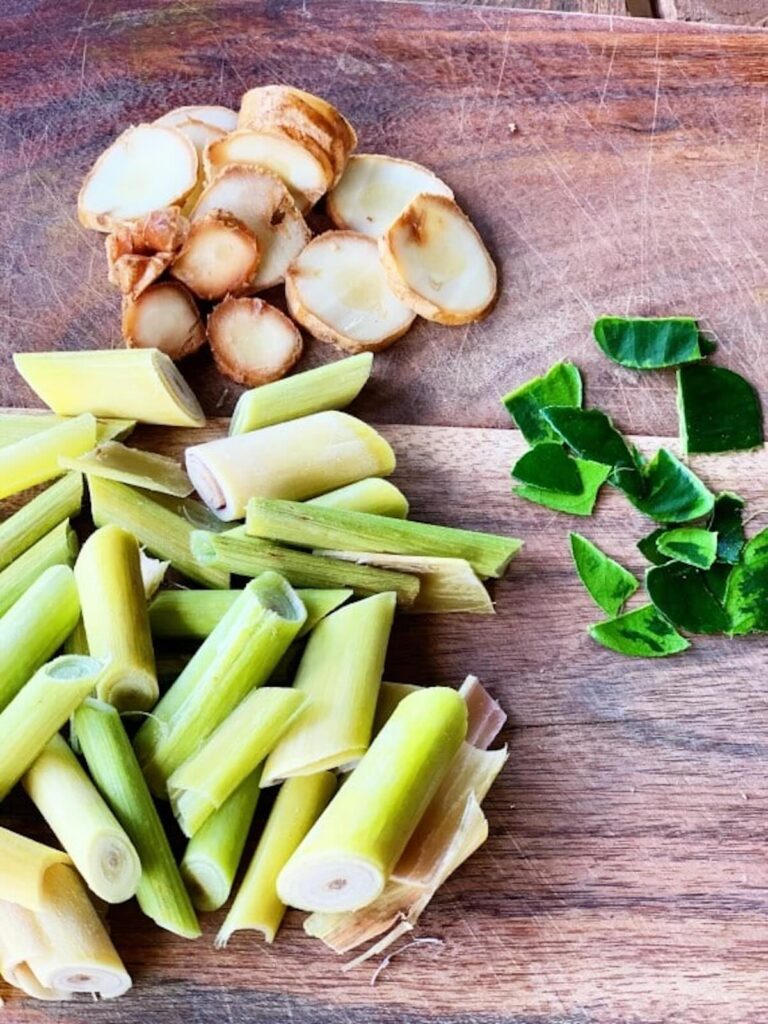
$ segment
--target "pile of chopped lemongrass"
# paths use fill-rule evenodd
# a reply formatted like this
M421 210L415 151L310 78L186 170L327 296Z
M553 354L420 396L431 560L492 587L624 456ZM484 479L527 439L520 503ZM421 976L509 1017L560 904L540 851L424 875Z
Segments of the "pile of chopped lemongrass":
M254 930L273 943L287 906L309 912L304 929L340 954L373 943L347 967L380 953L415 924L443 882L486 840L489 826L480 805L507 758L506 749L488 750L507 717L473 675L458 690L381 681L396 614L494 612L484 580L501 577L520 546L516 539L412 521L406 496L386 478L395 468L395 453L378 431L341 410L356 397L371 373L373 356L366 352L243 394L225 437L187 448L185 470L173 460L129 444L134 422L200 427L205 421L197 401L170 360L157 351L112 351L17 355L16 366L56 415L0 415L0 495L28 500L0 523L0 801L21 784L60 845L56 848L0 827L0 973L9 984L36 998L58 1000L82 991L111 999L132 985L93 899L118 904L135 897L142 912L160 927L191 940L202 935L198 915L227 907L215 943L222 948L238 930ZM259 802L276 791L247 864L243 860ZM79 531L88 511L94 528L80 545Z

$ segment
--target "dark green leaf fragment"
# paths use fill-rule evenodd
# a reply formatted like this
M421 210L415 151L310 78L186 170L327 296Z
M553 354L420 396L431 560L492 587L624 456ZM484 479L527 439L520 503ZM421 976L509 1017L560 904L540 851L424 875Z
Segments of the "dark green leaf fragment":
M534 446L519 459L512 469L512 475L523 483L568 494L582 494L583 486L578 467L575 461L560 443L552 442L544 442Z
M646 587L651 600L658 611L677 627L696 634L713 634L730 632L730 617L715 593L717 582L710 587L707 571L677 562L671 562L664 565L651 568L646 575Z
M590 636L604 647L625 655L639 657L662 657L682 652L690 646L689 642L674 629L673 625L650 604L608 621L592 625L589 629Z
M717 559L722 562L733 564L737 562L746 540L742 519L742 515L745 503L741 497L731 492L722 492L716 496L713 511L708 522L708 528L718 534L717 548Z
M638 589L639 583L632 574L617 562L608 556L589 540L573 531L570 535L571 552L579 578L594 601L609 616L616 616L630 596Z
M706 579L707 585L717 600L724 605L728 581L733 568L731 565L721 562L715 562L706 575Z
M730 633L739 635L754 632L768 632L768 529L760 532L744 546L739 562L732 569L726 590L725 605L731 620Z
M626 318L610 316L602 316L595 322L593 330L596 341L604 354L624 367L636 369L657 369L676 366L702 359L712 346L701 337L696 320L686 317L662 318Z
M503 397L502 402L527 441L531 444L558 440L551 428L541 417L541 410L545 407L551 405L580 407L582 402L582 380L578 368L569 362L560 362L551 367L545 375L534 378Z
M659 522L670 523L685 522L710 514L714 504L714 497L697 476L674 456L664 449L660 449L644 469L646 495L639 499L631 499L640 511Z
M684 451L690 454L718 453L752 449L763 445L762 411L759 398L753 386L740 375L730 370L708 364L681 367L678 371L678 407L681 441Z
M577 458L575 462L581 479L582 488L579 494L574 495L525 484L513 488L514 493L527 500L561 512L583 516L591 515L600 488L607 478L611 467Z
M703 569L709 569L714 562L716 557L718 538L716 533L701 527L682 527L662 533L658 538L657 543L658 552L670 559Z
M655 530L651 533L637 542L637 547L646 559L654 565L662 565L667 563L670 559L659 551L658 546L658 539L668 531L664 526Z
M585 410L566 407L550 406L542 411L542 415L559 437L581 458L607 465L611 468L611 482L628 494L636 497L643 494L643 480L640 457L636 450L628 444L605 413L596 409Z

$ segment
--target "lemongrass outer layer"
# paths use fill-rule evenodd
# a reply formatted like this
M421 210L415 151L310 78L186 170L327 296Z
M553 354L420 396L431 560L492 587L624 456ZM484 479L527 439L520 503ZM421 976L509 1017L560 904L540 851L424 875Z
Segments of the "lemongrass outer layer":
M186 498L193 490L192 484L181 466L173 459L154 453L128 447L118 442L106 442L76 458L60 458L60 463L64 468L95 477L101 477L144 489Z
M78 540L68 521L64 521L39 540L0 572L0 617L4 614L25 594L47 569L56 566L71 567L74 563L78 548Z
M330 508L338 508L403 519L407 517L409 510L409 504L404 494L390 481L377 477L370 477L307 500L307 504Z
M28 909L35 910L39 908L43 895L43 884L46 873L55 864L70 864L70 857L64 852L40 843L0 826L0 901L14 902Z
M379 691L372 732L373 738L377 735L392 715L400 702L412 693L422 688L417 685L386 681L382 681Z
M39 433L0 449L0 498L6 497L62 475L64 471L59 465L59 456L77 456L93 448L96 442L96 418L87 412L70 420L66 420Z
M0 974L7 984L16 988L33 999L47 1001L63 1001L73 998L71 993L49 988L41 984L29 966L28 960L46 949L47 944L33 912L23 906L0 898Z
M51 485L0 524L0 571L6 567L62 522L79 512L82 504L83 488L82 478L78 474L70 473ZM0 595L3 588L0 583Z
M24 439L65 421L66 417L59 417L52 413L19 413L5 412L0 414L0 448ZM113 439L122 440L129 436L135 427L137 421L126 419L98 419L96 431L97 445Z

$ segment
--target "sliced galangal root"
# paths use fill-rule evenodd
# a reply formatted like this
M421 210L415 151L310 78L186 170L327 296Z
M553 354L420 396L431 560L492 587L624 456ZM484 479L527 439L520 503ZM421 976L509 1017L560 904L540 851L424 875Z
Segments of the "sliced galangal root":
M283 180L294 197L301 212L307 212L325 193L333 181L334 173L329 157L318 145L306 136L298 133L293 138L283 132L261 130L241 129L207 146L204 159L207 179L212 180L220 169L233 163L256 166L270 170Z
M124 299L122 318L122 332L128 348L157 348L176 361L198 350L206 339L206 333L193 296L183 285L175 281L162 281L152 285L141 293L135 300Z
M123 294L135 299L161 276L171 264L174 258L173 253L167 252L150 255L126 253L112 260L108 251L109 266L108 271L108 279L112 284L116 285Z
M120 289L122 293L135 298L164 273L174 259L174 252L183 244L189 229L189 223L176 206L170 208L153 211L143 218L118 224L105 240L109 281Z
M82 226L108 232L119 222L139 218L161 208L181 205L195 187L197 180L198 158L193 144L178 130L170 126L142 124L128 129L99 157L83 183L78 198L78 215Z
M216 209L193 223L187 240L172 265L171 274L185 285L200 298L210 300L219 299L246 286L253 277L259 261L259 250L256 238L243 222L228 212Z
M378 154L360 154L351 157L339 184L327 195L326 206L328 214L337 227L356 231L378 238L418 194L428 192L453 198L453 193L449 186L421 164Z
M389 346L409 329L415 317L415 313L399 300L390 287L379 258L375 240L358 233L347 231L330 231L315 238L292 263L286 276L286 293L290 314L315 337L350 352L377 351Z
M256 237L260 253L259 265L246 290L255 292L283 282L288 265L303 249L311 237L311 233L288 190L279 177L266 170L248 166L234 165L224 168L203 192L191 215L193 223L217 210L229 212L244 224Z
M392 289L412 310L429 320L448 325L458 325L482 319L492 309L497 289L496 268L476 229L457 204L446 196L422 194L415 197L379 239L379 253Z
M237 113L227 107L214 105L195 105L180 107L168 112L155 120L154 124L167 125L177 127L185 122L192 121L200 122L218 129L223 133L234 131L237 126Z
M258 298L237 298L230 296L214 308L208 319L208 335L214 359L220 371L237 382L252 387L267 383L283 377L292 369L301 356L303 344L301 335L294 323L279 310Z

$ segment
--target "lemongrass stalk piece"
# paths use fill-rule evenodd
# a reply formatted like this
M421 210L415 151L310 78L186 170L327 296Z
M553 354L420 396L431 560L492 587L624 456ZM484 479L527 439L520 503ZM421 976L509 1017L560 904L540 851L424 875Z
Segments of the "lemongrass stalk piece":
M17 558L0 573L0 616L6 613L32 586L44 571L55 566L71 567L74 563L78 549L78 538L67 521L61 523Z
M140 568L144 592L147 601L151 601L156 595L163 583L167 572L170 567L170 562L156 559L149 555L141 548L140 553Z
M357 565L296 550L247 536L243 527L239 527L222 533L194 532L191 536L191 547L194 557L204 566L245 576L256 576L268 570L279 572L294 586L312 588L331 588L350 587L356 594L365 596L390 591L395 593L399 605L406 607L414 602L420 585L417 577L395 572Z
M402 519L407 518L410 504L404 494L390 481L375 477L370 477L326 493L308 500L307 504L331 508L338 508Z
M8 984L18 989L31 998L44 1001L65 1001L72 998L72 993L48 988L41 983L29 966L29 959L46 951L47 942L35 914L23 906L0 898L0 974Z
M70 864L70 857L65 853L16 833L4 827L0 827L0 901L9 901L34 911L40 907L43 896L43 884L46 874L54 864Z
M139 542L160 559L169 561L175 569L204 586L214 588L228 588L230 580L230 572L211 566L203 566L193 556L190 550L190 539L195 529L204 526L210 530L218 525L203 506L189 499L182 501L165 500L165 496L156 494L152 495L124 484L90 476L88 483L91 502L91 514L97 527L114 524L133 534Z
M2 570L50 532L55 527L81 510L83 490L82 477L69 473L47 488L0 524L0 570ZM0 582L0 594L4 590Z
M325 508L298 502L255 497L248 502L246 532L252 536L310 548L466 559L479 577L501 576L521 546L521 541L508 537L338 509Z
M456 691L445 687L435 687L411 694L401 702L356 768L279 875L277 889L282 902L305 910L342 912L360 909L375 900L382 892L388 878L443 779L465 736L467 721L466 705Z
M103 670L103 663L89 657L64 654L42 667L21 689L0 714L0 748L4 752L0 768L0 801L4 798L35 760L47 743L64 724L86 696L97 687Z
M142 870L137 892L138 903L143 912L160 926L185 938L196 938L201 934L196 916L156 809L117 711L112 705L88 697L75 714L76 730L90 774L138 853Z
M258 769L248 776L227 799L208 819L187 844L180 866L181 873L195 908L202 912L211 912L220 909L229 897L255 811L260 791L260 773Z
M0 498L4 498L59 476L63 473L58 461L61 456L77 456L93 448L96 442L96 419L88 412L70 419L39 433L0 449Z
M208 319L208 337L214 360L221 373L238 383L253 387L275 381L283 377L296 365L303 351L302 336L292 320L277 308L258 298L228 296L213 309Z
M245 392L238 399L230 425L230 434L237 435L322 411L343 409L355 399L369 379L373 364L373 353L361 353L294 375L288 379L271 383Z
M70 857L91 891L108 903L120 903L129 899L136 893L142 868L135 848L62 736L55 735L45 746L22 779L24 788Z
M35 435L54 426L66 421L66 418L50 413L0 413L0 448ZM111 440L123 440L131 434L136 424L134 420L126 419L97 419L96 440L98 444Z
M141 572L139 546L134 536L118 526L110 525L98 529L86 542L76 564L75 570L89 652L107 664L97 691L98 698L114 705L123 711L149 710L156 702L159 694L144 586Z
M277 894L277 877L328 803L336 787L336 779L330 771L287 780L279 790L255 852L231 907L216 939L216 946L220 948L226 945L234 932L246 929L260 931L268 943L272 943L281 923L286 907Z
M468 719L467 742L482 750L487 750L505 724L508 716L497 701L493 699L476 676L468 675L458 691L467 703Z
M65 566L54 566L44 571L17 602L0 619L0 713L38 668L59 649L75 627L80 615L80 607L73 571Z
M108 442L74 459L62 458L59 463L65 468L94 477L112 480L149 490L186 498L194 489L188 477L176 460L160 455L125 446L118 442Z
M382 681L379 692L372 731L373 738L377 735L392 715L400 702L412 693L422 688L417 685L400 683L396 682Z
M203 501L225 522L244 517L248 499L257 495L275 498L306 499L369 476L386 476L395 469L395 456L389 444L370 426L342 412L326 411L258 430L213 441L188 448L186 454L187 471Z
M265 683L306 620L306 610L293 589L277 574L266 572L246 586L233 606L224 616L178 679L165 694L136 735L136 750L151 788L159 796L165 795L167 780L201 745L251 690Z
M311 634L295 679L294 689L306 697L308 704L305 712L277 745L266 761L261 784L267 787L292 776L314 774L320 771L352 766L358 762L369 746L376 705L395 608L395 594L385 593L368 598L341 609L322 621Z
M155 348L147 349L110 349L66 352L16 353L13 358L16 369L36 394L56 413L63 416L75 416L86 411L102 417L122 418L168 426L199 427L205 424L205 417L195 396L169 357ZM94 447L95 441L87 447Z
M199 749L173 772L167 783L169 797L180 828L188 837L194 836L271 751L305 705L306 697L296 690L262 686L248 694L208 737Z

